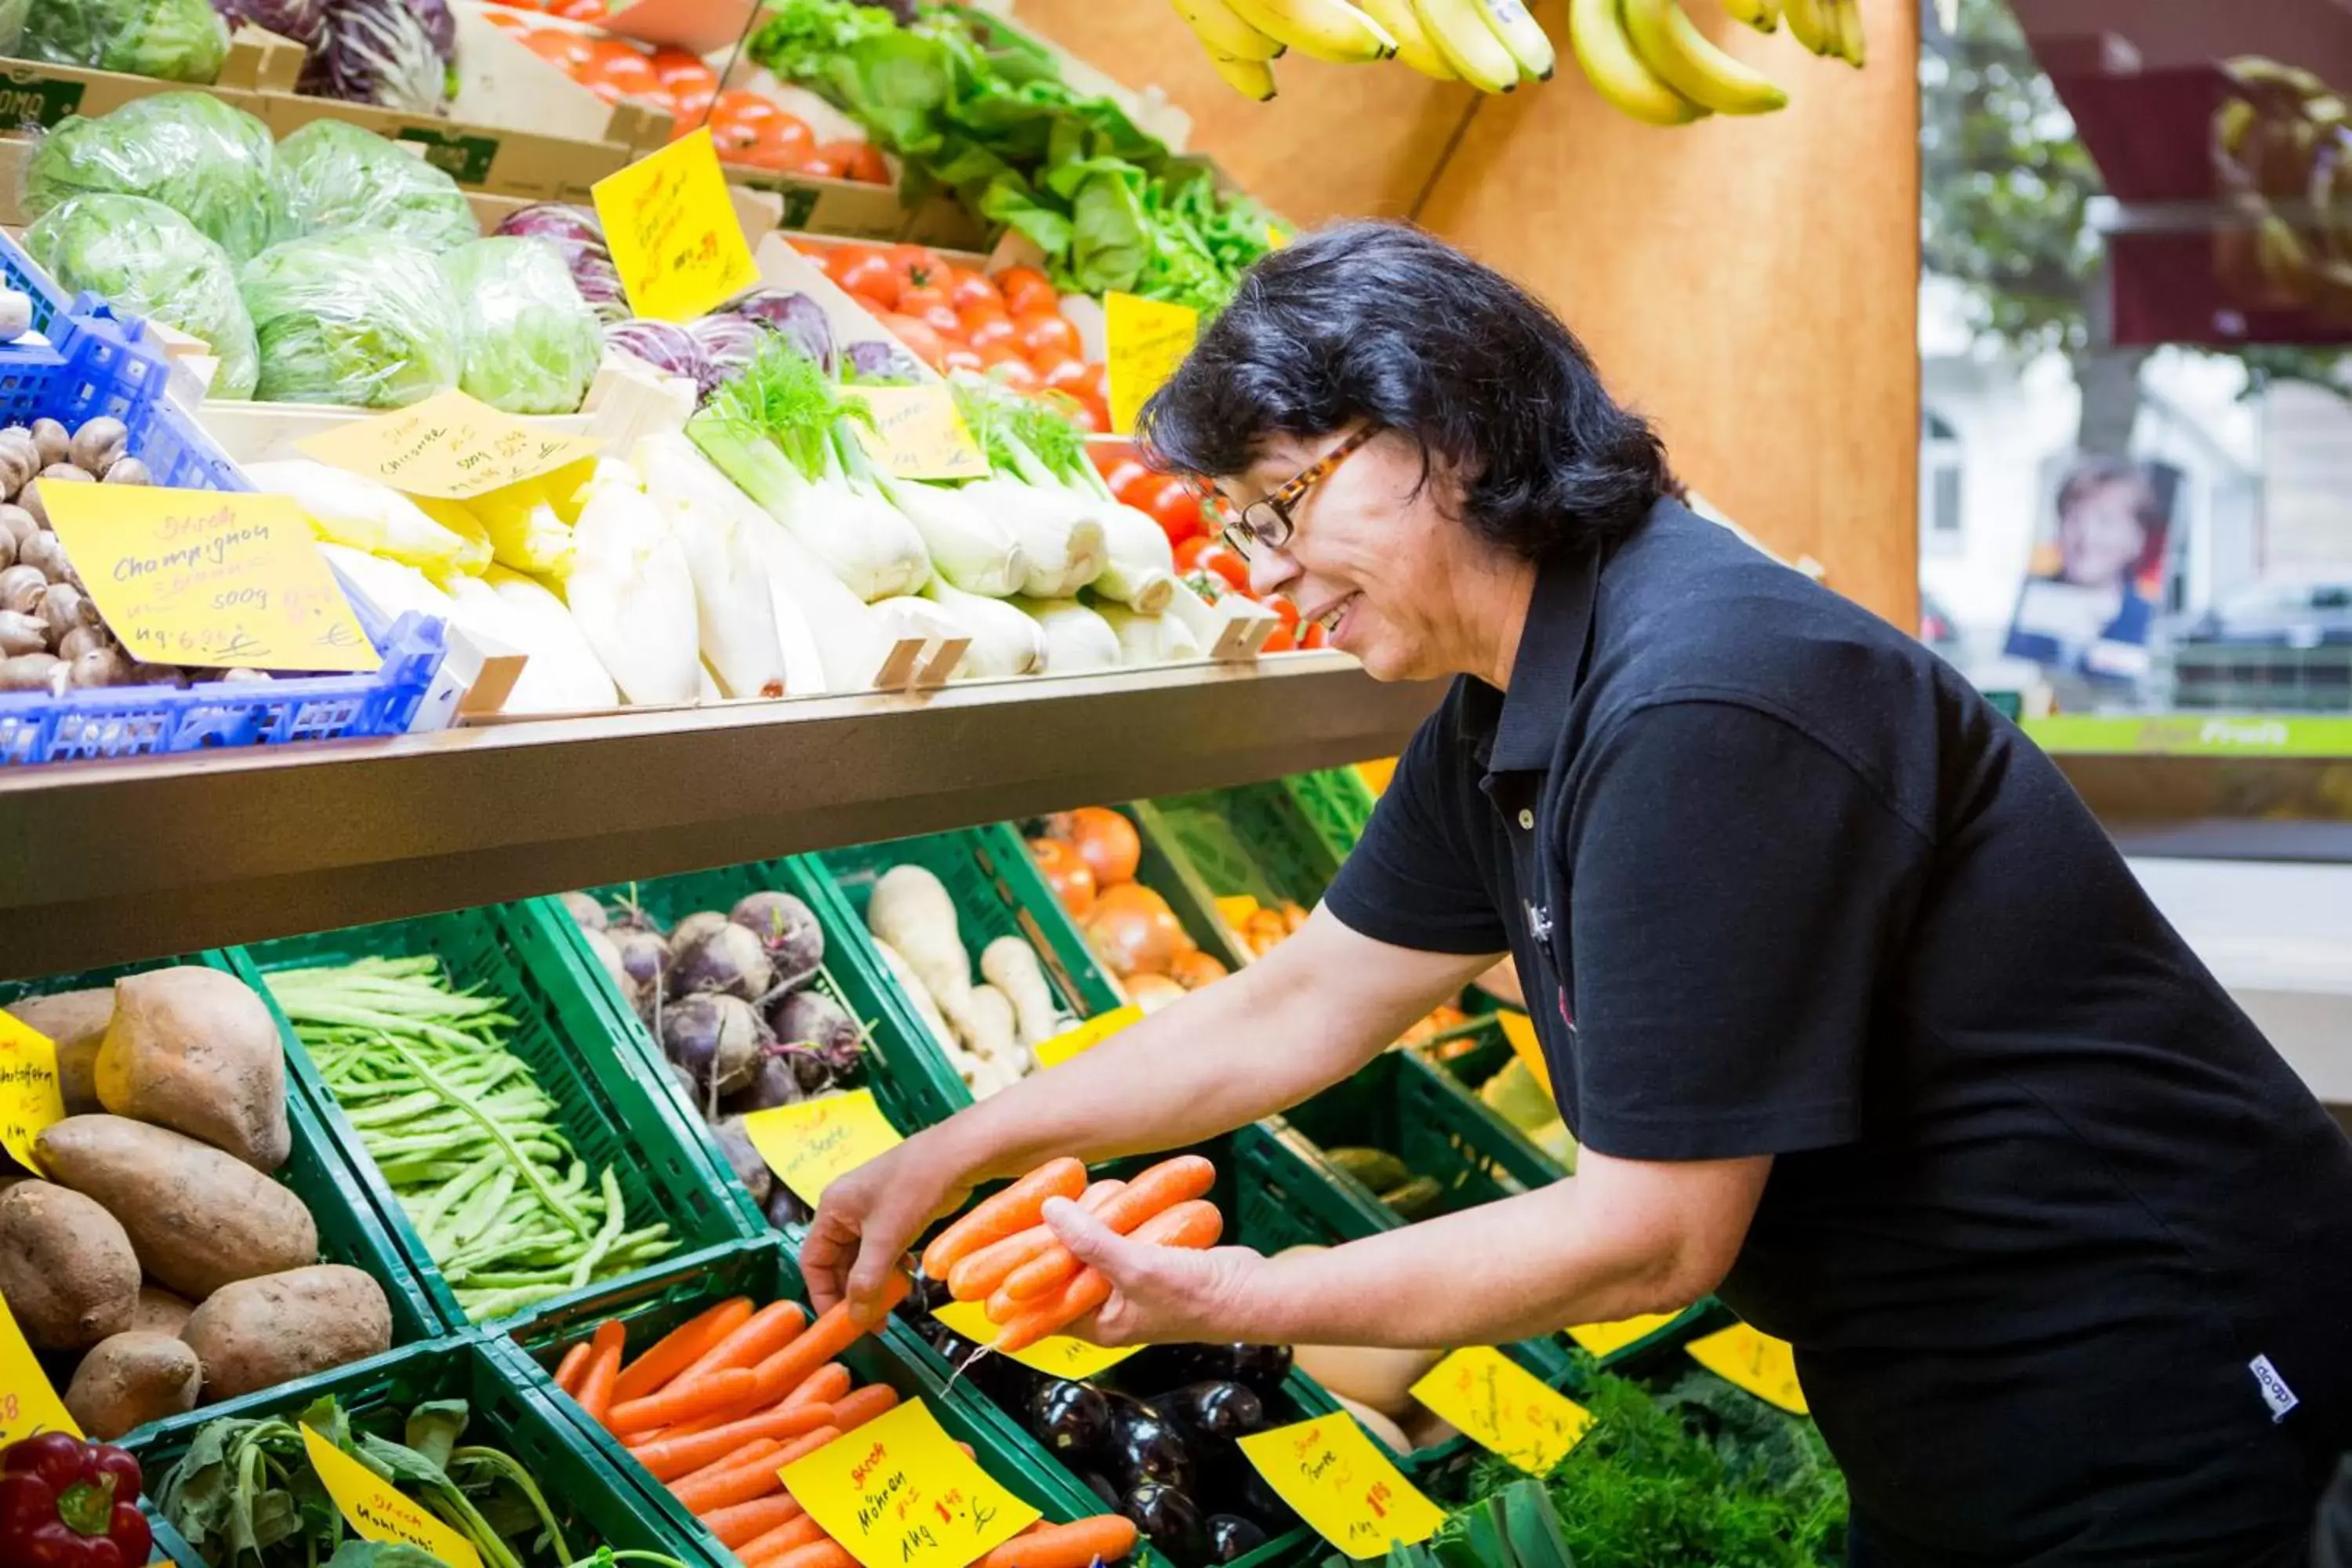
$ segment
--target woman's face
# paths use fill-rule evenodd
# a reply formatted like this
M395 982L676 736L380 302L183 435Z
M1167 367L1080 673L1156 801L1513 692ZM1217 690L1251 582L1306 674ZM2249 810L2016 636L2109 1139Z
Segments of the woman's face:
M2137 563L2146 546L2146 533L2137 515L2138 488L2133 482L2119 479L2097 485L2078 495L2059 518L2059 542L2063 575L2067 582L2090 586L2110 586L2122 582Z
M1388 680L1431 678L1464 668L1468 647L1458 613L1465 585L1492 567L1468 531L1440 508L1438 479L1423 485L1421 456L1410 441L1385 435L1357 449L1291 507L1294 533L1282 550L1249 545L1253 594L1285 595L1297 605L1303 620L1324 622L1332 646L1355 657L1374 678ZM1235 510L1274 490L1339 444L1337 435L1311 439L1275 437L1251 468L1220 487Z

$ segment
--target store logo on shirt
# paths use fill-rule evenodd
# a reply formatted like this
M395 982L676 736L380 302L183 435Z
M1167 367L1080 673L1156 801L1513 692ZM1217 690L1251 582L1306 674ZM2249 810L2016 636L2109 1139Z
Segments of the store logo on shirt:
M1529 901L1523 900L1523 906L1530 932L1537 943L1548 946L1553 934L1553 920L1548 909Z
M2274 1424L2280 1422L2299 1405L2299 1399L2277 1373L2266 1355L2257 1355L2249 1364L2265 1403L2271 1411Z

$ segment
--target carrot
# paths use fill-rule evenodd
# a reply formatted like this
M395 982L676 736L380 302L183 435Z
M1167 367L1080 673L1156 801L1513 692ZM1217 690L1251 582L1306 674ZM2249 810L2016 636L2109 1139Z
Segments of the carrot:
M699 1520L722 1543L732 1549L783 1524L803 1512L801 1505L787 1493L776 1493L751 1501L712 1510Z
M751 1501L782 1489L776 1458L783 1446L770 1438L739 1451L746 1458L723 1468L716 1467L671 1484L669 1489L681 1505L698 1515L723 1507Z
M679 1380L689 1382L713 1372L738 1367L751 1367L782 1348L803 1331L807 1321L805 1311L796 1303L782 1300L761 1309L677 1374Z
M950 1268L948 1279L951 1296L958 1300L983 1300L1001 1287L1014 1269L1048 1251L1059 1243L1052 1229L1041 1223L967 1254ZM1126 1185L1122 1181L1106 1180L1091 1184L1077 1199L1083 1208L1094 1209Z
M1096 1215L1108 1227L1119 1234L1131 1234L1149 1219L1180 1203L1200 1198L1213 1188L1215 1173L1213 1164L1199 1155L1181 1155L1144 1170L1122 1191L1105 1200ZM1038 1298L1067 1283L1079 1268L1075 1256L1058 1241L1051 1249L1011 1272L999 1292L1016 1301Z
M794 1389L826 1363L836 1358L867 1331L852 1318L848 1302L844 1300L826 1310L804 1331L761 1363L756 1380L759 1387L781 1393ZM896 1307L911 1288L906 1275L894 1270L886 1285L882 1305L885 1312Z
M851 1391L852 1378L847 1369L837 1363L829 1363L807 1376L782 1403L784 1409L806 1403L828 1404Z
M672 1491L709 1480L727 1471L779 1450L783 1444L772 1436L763 1436L740 1443L721 1457L668 1483Z
M828 1540L798 1548L769 1562L763 1568L857 1568L856 1560L838 1543Z
M659 1394L610 1406L605 1425L623 1433L688 1420L746 1399L752 1392L757 1379L749 1369L734 1368L711 1373L691 1383L676 1380Z
M803 1512L772 1533L778 1538L782 1547L768 1548L770 1555L779 1555L796 1548L829 1539L828 1534L814 1517Z
M1105 1514L1030 1531L996 1548L982 1559L978 1568L1087 1568L1095 1561L1113 1562L1133 1551L1139 1536L1138 1527L1123 1515Z
M896 1407L899 1402L898 1394L887 1384L874 1384L857 1390L833 1404L833 1426L845 1434Z
M749 1565L761 1557L774 1554L802 1543L805 1530L798 1524L806 1515L801 1511L791 1519L735 1549L736 1555Z
M1104 1305L1113 1290L1109 1279L1097 1269L1087 1267L1070 1281L1059 1294L1001 1321L1000 1331L990 1347L1003 1354L1024 1349ZM1223 1216L1212 1203L1197 1199L1181 1202L1148 1220L1134 1232L1136 1239L1151 1244L1197 1248L1212 1246L1222 1233Z
M616 1318L601 1323L592 1338L592 1353L582 1381L578 1401L584 1413L601 1425L605 1423L612 1402L612 1392L620 1368L625 1344L625 1327Z
M614 1384L614 1396L616 1403L631 1402L655 1393L709 1348L750 1318L753 1308L749 1298L738 1297L720 1302L668 1333L625 1368Z
M688 1476L750 1443L765 1437L784 1441L832 1425L832 1406L822 1404L813 1404L764 1413L688 1436L670 1437L631 1450L637 1460L657 1479L668 1481Z
M946 1279L956 1261L983 1247L1037 1225L1045 1203L1053 1196L1076 1198L1087 1185L1084 1164L1074 1158L1053 1159L980 1204L943 1231L926 1247L919 1260L928 1279Z
M838 1438L843 1434L839 1428L829 1425L810 1431L785 1446L774 1458L774 1463L780 1468L817 1451Z
M581 1379L592 1352L592 1341L583 1340L575 1343L565 1352L555 1373L555 1384L563 1392L577 1397Z

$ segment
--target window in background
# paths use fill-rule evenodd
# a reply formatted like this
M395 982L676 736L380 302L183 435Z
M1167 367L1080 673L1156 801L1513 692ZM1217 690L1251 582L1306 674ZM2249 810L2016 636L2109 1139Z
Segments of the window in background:
M1920 464L1922 543L1923 553L1957 554L1963 547L1964 521L1961 503L1964 474L1961 445L1955 428L1934 412L1924 412Z

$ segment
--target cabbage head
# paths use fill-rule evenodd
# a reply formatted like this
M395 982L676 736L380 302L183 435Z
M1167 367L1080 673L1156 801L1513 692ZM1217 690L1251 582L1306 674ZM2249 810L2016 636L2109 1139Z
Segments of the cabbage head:
M229 47L229 29L207 0L41 0L27 12L16 51L25 58L170 80L208 84L216 79Z
M24 243L29 254L71 294L86 289L104 297L120 313L151 318L205 342L220 363L212 389L215 396L250 398L257 378L257 354L254 328L238 291L235 268L221 247L172 209L144 197L90 192L68 199L48 211L25 232Z
M442 258L441 268L464 314L462 390L486 403L513 414L568 414L578 410L602 358L602 336L597 318L582 296L557 246L541 238L509 237L479 239Z
M170 92L132 101L99 119L68 116L37 145L25 175L24 207L35 218L78 194L99 192L146 196L178 212L241 266L276 239L282 225L271 135L261 121L202 92Z
M404 236L438 254L477 239L479 228L463 192L447 174L369 131L338 121L321 119L301 127L277 144L276 163L289 237L343 227L364 227Z
M284 241L253 258L239 272L239 289L256 329L260 353L257 398L376 407L403 406L457 384L461 363L461 340L446 287L433 253L410 239L369 230L343 229Z

